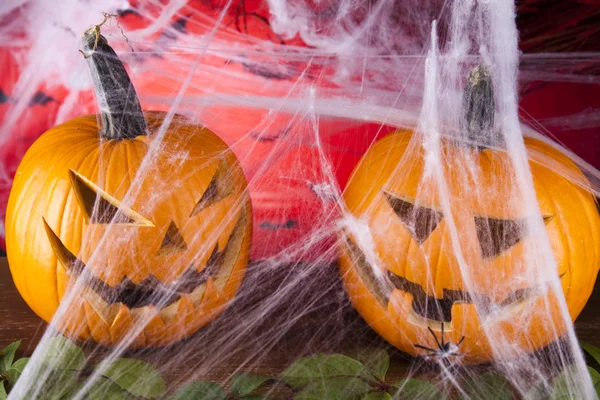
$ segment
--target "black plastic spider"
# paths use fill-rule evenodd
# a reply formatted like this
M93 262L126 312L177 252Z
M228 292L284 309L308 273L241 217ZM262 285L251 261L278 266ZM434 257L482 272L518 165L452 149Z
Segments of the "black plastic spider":
M426 350L431 352L421 356L424 358L436 357L440 359L446 359L451 356L464 356L464 354L458 352L458 348L462 343L466 336L464 336L455 344L451 342L445 342L444 337L444 324L442 321L441 326L441 343L438 339L434 331L429 326L428 329L434 338L439 349L434 349L429 347L417 344L414 344L415 347Z

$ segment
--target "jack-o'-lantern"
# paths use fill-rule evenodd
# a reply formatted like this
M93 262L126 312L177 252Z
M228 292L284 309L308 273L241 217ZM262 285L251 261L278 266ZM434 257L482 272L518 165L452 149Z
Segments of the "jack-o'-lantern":
M166 345L190 335L220 314L235 295L245 274L250 246L252 215L245 176L234 153L213 132L176 115L168 122L166 112L142 112L135 91L120 60L100 33L99 26L84 34L84 47L101 110L101 116L90 115L71 120L46 132L31 147L18 168L9 200L7 216L7 252L12 276L19 291L31 308L47 322L53 318L62 299L69 297L68 310L53 321L65 334L82 339L90 338L105 345L114 345L136 332L130 347Z
M370 148L356 168L344 193L344 199L355 225L349 223L341 241L340 265L345 287L354 306L370 326L397 348L416 356L456 356L467 363L509 358L545 347L566 332L569 316L574 320L583 308L592 291L600 263L600 220L593 196L582 187L587 181L579 169L558 150L539 140L524 138L540 215L535 216L516 187L516 169L508 152L499 147L481 145L496 136L493 126L493 99L490 76L481 68L470 77L464 96L481 104L465 101L464 137L478 140L478 144L446 135L439 142L440 175L436 175L427 160L432 154L421 137L411 131L398 131L378 141ZM551 290L552 276L559 277L569 314L566 319L561 312L560 290ZM497 354L494 350L494 338L510 344L515 353ZM532 235L544 230L549 240L546 253ZM556 263L551 269L535 258L551 252Z

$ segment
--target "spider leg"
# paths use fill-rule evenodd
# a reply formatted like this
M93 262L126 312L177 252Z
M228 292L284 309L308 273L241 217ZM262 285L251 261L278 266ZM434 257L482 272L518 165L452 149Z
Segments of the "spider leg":
M434 338L439 349L443 349L443 348L438 339L436 335L430 326L428 326L428 329Z
M456 345L456 347L459 347L461 345L465 338L465 336L463 336Z
M423 346L418 344L414 344L414 346L421 349L430 351L435 352L436 352L438 351L429 347Z

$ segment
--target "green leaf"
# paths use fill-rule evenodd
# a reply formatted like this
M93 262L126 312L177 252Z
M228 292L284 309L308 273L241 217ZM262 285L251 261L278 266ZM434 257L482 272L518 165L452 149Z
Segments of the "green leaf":
M472 400L512 400L512 395L511 390L507 384L506 379L500 375L492 372L486 372L471 380L467 387L468 387Z
M129 393L125 391L117 385L113 383L109 385L105 385L93 386L85 398L87 400L132 400L134 399Z
M577 389L577 369L574 365L570 365L563 370L560 374L556 376L552 383L553 390L551 400L565 400L574 398L577 393L573 393L572 389ZM600 396L600 373L587 365L587 369L589 373L597 395Z
M84 394L83 398L87 400L133 400L133 397L115 383L106 378L101 377L88 388ZM70 391L66 399L72 398L82 390L85 385L85 382L77 385L77 387Z
M588 366L588 369L590 373L593 385L595 389L597 395L600 399L600 373L596 370Z
M196 400L200 399L205 400L228 400L228 395L224 388L217 383L205 381L191 383L183 387L174 394L169 400Z
M4 373L4 375L11 386L14 386L17 380L20 376L30 358L21 358L13 363L11 367Z
M0 381L0 400L6 400L7 398L7 393L4 385L4 381Z
M0 350L0 374L5 372L9 369L13 362L15 354L21 343L21 341L17 341L10 344L4 348Z
M60 399L76 387L78 383L79 373L85 367L86 361L85 356L81 348L68 339L62 336L57 336L52 338L39 347L39 375L45 377L42 390L45 399Z
M597 347L587 343L581 342L581 347L591 356L592 356L595 361L599 364L600 364L600 348Z
M42 388L39 393L43 393L43 399L52 400L63 399L65 395L73 390L78 384L79 372L70 370L51 370L51 371L42 384ZM43 371L39 374L46 374Z
M365 366L360 362L344 355L337 354L331 355L319 354L318 355L297 359L292 365L282 372L281 379L294 388L298 388L314 380L333 377L362 377L366 379L371 378L369 373Z
M448 398L438 390L435 386L428 382L417 379L409 379L396 382L393 386L396 390L393 394L393 400L411 400L416 399L423 400L427 399L444 400Z
M51 339L50 339L46 346L42 347L41 363L53 369L62 370L82 370L86 363L85 356L82 349L70 340L62 336L57 336Z
M360 400L391 400L394 398L387 392L372 392L370 393L369 393Z
M273 398L260 395L248 395L250 396L246 396L240 397L240 399L247 400L277 400Z
M550 398L548 391L547 385L544 384L544 382L539 382L541 383L536 384L533 388L526 393L523 399L524 400L537 400L546 399Z
M388 371L390 361L388 352L384 349L378 348L368 348L352 354L353 357L364 364L369 371L375 377L383 381Z
M257 389L260 386L271 378L266 376L251 374L241 372L243 373L237 373L232 376L230 384L230 388L233 393L238 396L246 395Z
M322 379L318 381L314 381L310 383L294 396L294 400L361 400L371 389L370 385L362 380L357 378L341 377L335 377L328 379Z
M163 395L165 391L165 384L162 378L158 372L152 365L140 360L126 358L118 359L107 367L100 371L102 375L108 378L123 389L135 396L152 399Z

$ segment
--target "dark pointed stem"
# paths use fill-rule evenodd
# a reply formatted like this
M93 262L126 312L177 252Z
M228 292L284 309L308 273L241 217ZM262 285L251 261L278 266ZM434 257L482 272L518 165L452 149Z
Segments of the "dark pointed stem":
M478 149L482 149L501 145L502 138L494 132L495 106L492 79L490 73L485 65L480 65L470 72L464 91L462 108L463 112L463 129L469 144Z
M83 53L86 58L91 73L97 99L100 107L102 130L101 134L104 138L114 140L131 139L146 134L147 128L143 113L134 87L121 61L107 42L106 38L100 34L99 25L85 32L83 39Z

